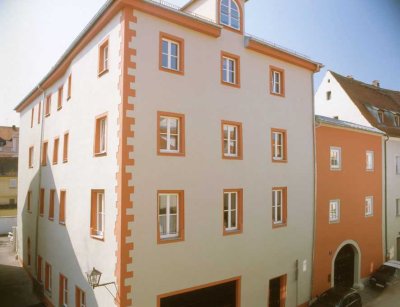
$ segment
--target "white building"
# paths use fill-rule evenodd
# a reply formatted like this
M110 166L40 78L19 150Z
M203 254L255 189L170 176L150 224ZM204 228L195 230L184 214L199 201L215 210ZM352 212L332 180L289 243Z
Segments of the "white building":
M19 196L20 254L25 266L42 285L48 304L75 304L79 306L180 306L186 301L206 306L223 303L227 306L280 306L306 306L311 294L314 194L313 161L313 74L319 70L320 64L269 43L244 35L245 7L243 0L195 0L181 9L151 0L117 0L108 2L66 52L53 69L16 108L21 115L19 178ZM112 284L107 286L116 300L102 287L91 289L85 274L94 267L103 273L101 283L115 282L118 294Z
M315 101L316 105L315 110L317 114L333 117L363 125L376 128L386 133L386 140L384 143L384 180L383 195L385 207L384 212L384 232L385 254L387 259L391 259L395 258L400 260L400 136L400 92L386 89L380 87L379 81L375 80L370 85L356 80L351 76L345 77L328 70L315 96Z

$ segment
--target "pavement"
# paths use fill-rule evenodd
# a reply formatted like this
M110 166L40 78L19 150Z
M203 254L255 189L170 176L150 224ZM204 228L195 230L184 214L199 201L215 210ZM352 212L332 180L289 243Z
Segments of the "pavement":
M361 296L364 307L400 307L400 279L397 279L390 284L390 285L383 289L378 287L371 287L370 285L366 285L364 289L359 292Z
M34 293L31 279L25 269L21 267L15 256L10 242L7 236L0 236L0 307L38 307L45 306Z

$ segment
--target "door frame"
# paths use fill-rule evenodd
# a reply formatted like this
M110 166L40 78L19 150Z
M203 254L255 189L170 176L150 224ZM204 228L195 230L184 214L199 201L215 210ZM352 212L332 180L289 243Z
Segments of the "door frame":
M342 248L346 245L351 245L353 249L354 253L354 281L353 286L358 286L361 282L360 276L361 268L361 252L357 242L356 242L352 240L346 240L341 243L337 248L332 258L331 267L331 287L335 286L334 285L335 277L335 261L337 256Z

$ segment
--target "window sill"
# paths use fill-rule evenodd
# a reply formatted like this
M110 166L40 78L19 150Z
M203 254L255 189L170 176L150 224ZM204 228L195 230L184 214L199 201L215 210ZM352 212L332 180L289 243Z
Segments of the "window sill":
M91 234L91 238L92 238L99 241L103 241L104 243L104 236L97 235Z
M109 69L107 69L109 68L105 69L101 71L98 72L98 77L100 77L105 74L109 72Z
M278 228L286 227L288 225L285 223L273 223L272 226L273 229Z
M234 230L225 230L224 228L223 232L223 236L227 236L234 235L242 234L242 229Z
M50 218L49 216L48 220L52 222L54 221L54 218Z
M50 113L46 114L45 113L45 117L49 117L50 115Z
M275 93L271 91L270 94L271 95L284 98L285 96L285 94L283 93Z
M27 168L32 169L33 169L33 166L30 166Z
M340 171L343 169L339 168L330 168L331 171Z
M365 215L365 218L370 218L374 216L373 214L368 214L370 215Z
M234 32L234 33L243 34L243 32L241 28L237 29L231 26L221 23L220 24L224 29Z
M44 217L44 214L39 214L40 217Z
M60 111L62 108L62 106L59 106L57 109L57 111Z
M54 162L51 164L56 165L58 164L58 161L52 161Z
M243 157L241 156L228 156L224 155L223 154L222 159L231 160L243 160Z
M182 76L184 75L184 71L182 70L175 70L170 68L166 68L161 66L160 65L159 70L162 71L178 75L182 75Z
M62 163L67 163L69 161L66 159L62 161L64 162Z
M65 221L61 222L63 221L59 221L59 224L65 226L66 226L66 225Z
M374 169L366 169L367 172L374 172Z
M166 238L160 238L159 236L157 244L158 243L159 244L164 244L175 243L184 241L184 238L182 237Z
M68 102L71 98L71 96L68 96L66 99Z
M182 157L185 156L185 152L165 152L159 151L158 150L157 155L162 156L178 156Z
M99 157L108 155L107 154L107 152L100 152L96 153L95 151L94 156L95 157Z
M286 159L278 159L272 158L272 162L275 163L286 163L289 161Z
M52 297L52 293L51 290L47 289L45 289L46 296L47 295L50 299Z
M224 81L221 81L221 84L224 85L236 88L240 88L240 83L232 83Z
M338 220L336 221L329 221L329 224L338 224L341 222Z

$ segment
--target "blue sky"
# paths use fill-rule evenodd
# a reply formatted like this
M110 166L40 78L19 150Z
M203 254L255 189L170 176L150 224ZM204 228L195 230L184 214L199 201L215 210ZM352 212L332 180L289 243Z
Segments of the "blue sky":
M324 64L325 68L315 76L315 88L317 88L326 70L330 69L344 75L352 75L357 79L368 83L375 79L380 80L382 87L400 91L400 0L249 0L246 5L245 27L247 32L296 51ZM19 116L12 110L20 101L43 77L102 5L106 0L71 0L67 1L53 0L0 0L0 65L2 72L0 76L0 125L19 125ZM169 2L181 6L188 0L168 0Z

